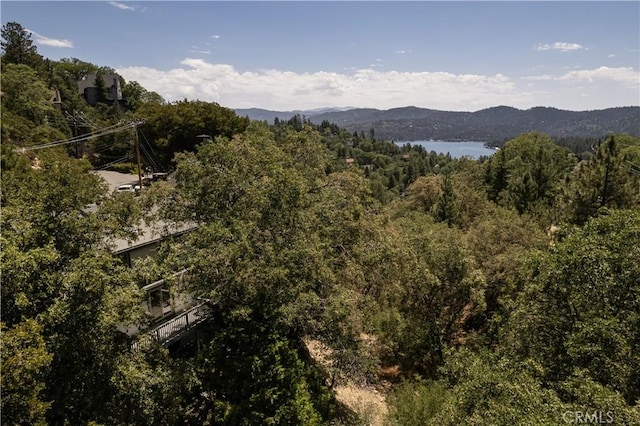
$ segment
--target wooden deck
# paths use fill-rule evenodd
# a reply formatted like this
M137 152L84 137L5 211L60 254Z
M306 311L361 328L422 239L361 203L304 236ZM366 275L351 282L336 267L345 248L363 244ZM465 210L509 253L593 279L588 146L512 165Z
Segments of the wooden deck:
M158 342L166 347L179 340L188 333L208 319L209 315L207 303L202 303L195 306L153 328L142 332L133 344L133 349L138 350L145 348L154 341Z

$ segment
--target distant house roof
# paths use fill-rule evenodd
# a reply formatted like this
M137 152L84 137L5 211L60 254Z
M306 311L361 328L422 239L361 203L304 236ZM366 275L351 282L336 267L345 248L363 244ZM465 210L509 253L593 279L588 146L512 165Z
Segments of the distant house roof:
M90 73L82 79L77 82L78 90L80 94L84 93L84 90L88 88L95 88L96 86L95 80L96 82L97 73ZM105 86L108 87L115 83L113 82L117 80L119 85L119 74L103 74L102 77L105 83Z
M77 81L78 93L83 96L89 105L95 105L98 101L98 96L96 84L97 73L91 73L81 80ZM120 76L117 74L103 74L102 78L104 81L106 99L111 103L122 100L122 92L120 82Z
M185 224L177 226L168 226L164 222L159 222L152 226L142 225L142 231L136 240L132 241L122 239L118 239L112 242L112 246L115 253L117 254L137 249L137 248L156 243L161 241L170 236L178 236L198 228L196 224Z

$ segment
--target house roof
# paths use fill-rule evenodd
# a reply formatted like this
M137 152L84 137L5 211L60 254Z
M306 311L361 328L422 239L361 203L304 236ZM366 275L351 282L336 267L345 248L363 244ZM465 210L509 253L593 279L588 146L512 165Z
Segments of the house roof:
M122 253L160 241L168 236L173 236L180 235L195 229L198 225L191 223L176 225L171 225L162 221L158 221L149 226L143 223L139 226L140 232L137 239L133 240L120 239L116 239L109 241L115 253ZM102 177L108 184L111 192L115 190L119 185L128 183L137 184L137 176L129 174L112 171L92 171L96 174ZM94 205L91 209L94 210L98 207Z
M83 94L87 88L97 87L96 86L95 82L97 75L96 73L91 73L81 80L77 81L78 90L80 94ZM103 79L105 82L105 86L109 87L113 85L109 83L115 79L119 81L119 74L103 74Z
M171 226L163 222L158 222L150 226L142 223L141 230L142 230L137 239L133 241L122 239L117 239L112 242L115 254L123 253L161 241L169 236L178 236L193 230L198 227L193 224L184 224L177 226Z

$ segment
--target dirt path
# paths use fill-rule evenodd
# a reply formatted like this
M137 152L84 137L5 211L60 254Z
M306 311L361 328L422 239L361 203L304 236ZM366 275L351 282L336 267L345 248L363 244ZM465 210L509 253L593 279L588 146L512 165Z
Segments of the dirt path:
M364 424L372 426L383 426L388 412L385 396L376 389L358 386L352 383L336 386L336 399L358 415Z
M346 379L344 382L334 387L336 394L336 399L350 410L357 414L363 423L370 426L383 426L388 412L388 409L384 393L371 386L365 386ZM312 358L329 370L331 366L331 361L329 357L331 350L319 341L311 339L305 339L304 342Z

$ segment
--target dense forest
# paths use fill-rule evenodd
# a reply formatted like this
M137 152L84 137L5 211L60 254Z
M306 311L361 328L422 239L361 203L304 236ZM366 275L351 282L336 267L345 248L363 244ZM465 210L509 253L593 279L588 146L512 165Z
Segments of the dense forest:
M54 62L39 55L27 31L15 22L2 27L1 264L2 424L74 425L279 424L304 425L557 425L575 423L640 424L640 138L630 135L593 136L592 155L583 159L542 132L525 133L508 140L493 156L476 161L454 158L412 146L401 147L370 134L349 131L327 121L316 125L300 115L271 123L248 120L215 103L193 101L167 102L136 82L121 81L123 100L109 103L103 92L93 107L78 93L77 82L90 74L112 74L114 70L72 58ZM211 304L205 342L191 354L175 355L159 344L137 345L143 335L130 337L118 330L121 324L150 324L142 307L142 284L173 276L174 271L189 271L171 285ZM115 239L135 240L149 222L193 226L181 239L167 239L155 254L128 267L112 250ZM112 193L94 170L106 168L133 173L136 134L141 140L143 169L172 172L173 179L154 183L139 193ZM349 391L378 396L381 402L348 400ZM94 132L95 136L74 144L73 137ZM55 90L61 95L58 107L51 101ZM95 132L106 127L119 130L106 134ZM120 130L121 123L141 123Z

